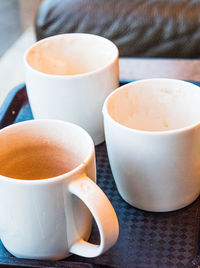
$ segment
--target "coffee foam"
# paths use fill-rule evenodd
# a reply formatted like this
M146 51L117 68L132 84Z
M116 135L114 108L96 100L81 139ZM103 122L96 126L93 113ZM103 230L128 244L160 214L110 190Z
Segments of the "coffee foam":
M173 130L186 127L190 125L194 124L200 120L199 100L200 96L196 89L195 90L182 87L176 88L170 88L162 86L161 88L159 84L151 88L151 87L136 85L132 87L125 86L123 89L112 95L108 103L108 111L112 118L121 124L129 128L147 131L162 131Z
M97 37L93 37L86 35L82 35L78 36L74 35L70 36L60 35L62 36L56 36L56 38L49 38L38 43L30 49L26 57L28 63L32 68L36 70L47 74L58 75L77 75L95 71L109 64L116 56L116 50L113 50L113 44L109 41L105 39Z
M2 175L11 178L27 180L36 180L49 178L61 175L66 173L72 170L78 166L81 162L80 157L73 152L56 144L46 143L46 144L23 146L19 147L14 150L10 150L0 156L0 175Z

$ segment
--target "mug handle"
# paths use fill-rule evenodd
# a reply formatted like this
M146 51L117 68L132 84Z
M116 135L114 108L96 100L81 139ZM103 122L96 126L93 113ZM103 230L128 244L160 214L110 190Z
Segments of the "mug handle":
M99 230L100 238L100 245L96 245L88 242L82 239L76 242L70 247L69 251L74 254L85 257L96 257L104 252L114 245L117 240L119 232L119 226L117 217L113 207L107 197L104 193L90 178L84 175L76 180L71 182L68 189L73 194L82 200L88 208L93 216L97 224Z

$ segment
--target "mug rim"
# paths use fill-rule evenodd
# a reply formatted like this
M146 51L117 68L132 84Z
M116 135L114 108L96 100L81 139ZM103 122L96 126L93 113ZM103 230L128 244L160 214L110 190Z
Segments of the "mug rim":
M200 92L200 88L196 85L190 82L182 80L169 78L149 78L147 79L142 79L128 83L124 85L119 87L108 95L104 102L103 106L102 111L104 118L106 117L113 123L117 126L127 131L139 134L150 135L169 135L181 133L186 132L200 125L200 120L196 123L190 124L184 127L173 129L157 131L143 130L131 128L120 123L114 119L113 118L108 111L108 103L112 96L116 94L117 92L122 91L126 88L136 84L139 84L145 82L155 82L159 80L162 81L176 81L176 83L181 83L188 84L188 86L197 88Z
M94 143L91 137L87 132L87 131L82 128L79 126L73 123L61 120L53 119L33 119L31 120L24 121L13 124L12 124L1 129L0 130L0 137L2 132L7 131L7 129L20 127L20 125L29 125L36 124L40 122L64 124L66 124L78 129L82 132L84 136L88 138L90 148L88 150L87 156L81 162L78 166L68 172L66 172L60 175L52 177L41 179L27 179L29 180L23 179L19 179L5 176L0 174L0 178L3 177L3 181L5 182L20 183L31 185L32 184L36 185L37 184L42 184L59 182L64 180L74 175L80 171L84 166L86 166L89 161L90 161L94 154Z
M119 51L117 46L110 40L102 36L97 35L93 34L83 33L65 33L63 34L58 34L53 36L47 37L41 40L37 41L25 51L23 58L24 63L25 67L26 67L37 74L43 75L46 77L51 78L68 79L79 78L83 78L100 72L105 69L109 68L119 57ZM46 42L46 41L52 39L56 39L57 37L61 37L64 36L90 36L90 37L103 40L111 45L111 47L113 47L114 54L113 59L106 64L101 67L94 70L95 71L90 71L85 73L70 75L66 75L50 74L43 72L39 71L31 66L28 62L27 58L30 51L39 44Z

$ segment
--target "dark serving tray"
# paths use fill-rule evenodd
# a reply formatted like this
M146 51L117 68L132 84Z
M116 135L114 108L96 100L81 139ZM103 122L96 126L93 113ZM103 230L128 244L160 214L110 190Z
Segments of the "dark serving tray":
M119 195L114 182L108 161L105 144L96 146L97 176L98 183L110 200L113 205L118 216L120 228L119 238L115 246L99 257L93 258L82 258L75 255L61 261L45 261L18 259L10 254L0 242L0 267L54 267L87 268L96 267L145 268L155 268L159 267L163 268L184 267L191 268L200 267L199 233L200 215L200 198L185 208L177 211L165 213L152 213L143 211L135 208L126 203ZM12 90L10 92L0 108L0 129L8 125L22 121L33 119L26 92L25 84L21 84ZM98 243L98 231L94 222L92 234L89 241Z

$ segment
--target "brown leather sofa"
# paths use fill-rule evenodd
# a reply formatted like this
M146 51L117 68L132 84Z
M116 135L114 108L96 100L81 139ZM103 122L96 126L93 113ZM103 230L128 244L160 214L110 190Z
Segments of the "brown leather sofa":
M44 0L40 5L35 22L35 27L36 35L38 40L57 34L65 33L80 32L96 34L107 38L113 41L118 47L120 52L120 56L127 57L157 57L180 58L198 58L200 55L200 1L190 0Z

